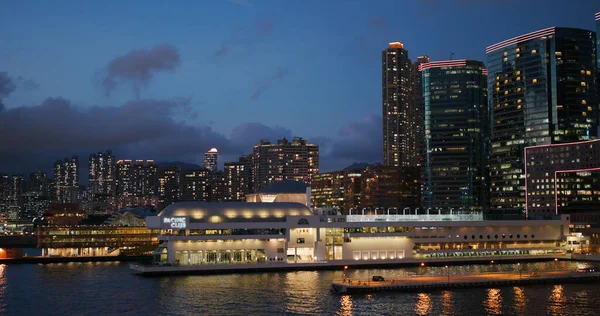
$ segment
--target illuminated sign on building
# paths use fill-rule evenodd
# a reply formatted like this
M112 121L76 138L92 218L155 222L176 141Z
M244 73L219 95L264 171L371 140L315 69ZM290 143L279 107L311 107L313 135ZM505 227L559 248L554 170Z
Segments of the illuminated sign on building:
M162 228L167 229L186 229L188 225L189 221L189 217L164 217L166 218L162 218Z

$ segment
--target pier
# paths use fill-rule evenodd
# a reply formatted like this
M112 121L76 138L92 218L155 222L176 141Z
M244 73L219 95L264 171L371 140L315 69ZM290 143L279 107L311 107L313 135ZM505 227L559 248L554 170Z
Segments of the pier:
M343 280L337 280L332 282L332 290L341 294L370 293L379 292L408 291L420 291L461 288L486 287L491 287L517 285L540 284L587 282L600 280L600 273L584 273L569 271L552 271L552 272L528 273L488 273L473 275L448 275L426 276L418 276L381 281L347 279Z

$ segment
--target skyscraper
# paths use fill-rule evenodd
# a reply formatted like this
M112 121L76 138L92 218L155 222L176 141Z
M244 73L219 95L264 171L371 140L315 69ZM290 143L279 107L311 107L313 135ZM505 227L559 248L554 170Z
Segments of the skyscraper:
M217 169L218 150L215 148L213 148L204 154L203 159L203 167L211 172L215 172Z
M597 12L595 15L596 27L596 40L597 48L596 52L597 60L597 66L600 71L600 12Z
M422 86L425 115L425 140L422 185L423 185L422 208L463 209L467 211L480 211L487 203L488 192L487 177L487 159L489 135L489 118L487 102L487 70L482 62L469 60L453 60L423 63L418 67L422 74Z
M24 177L22 174L13 174L12 177L12 194L14 199L20 202L22 202L22 197L25 190L25 186Z
M34 192L42 196L49 197L49 182L46 171L38 170L40 171L33 172L29 174L29 178L28 189L29 192Z
M411 74L412 78L411 83L413 86L413 111L415 111L415 127L413 131L416 144L416 154L418 157L417 165L421 166L423 162L424 144L424 124L425 116L422 88L422 72L420 69L420 65L431 62L429 56L419 56L413 66Z
M418 110L414 105L412 73L413 67L408 56L408 52L400 42L389 43L389 47L382 51L382 102L383 136L383 161L385 166L417 166L419 162L419 156L417 138Z
M225 180L224 199L231 201L244 201L247 194L252 193L252 155L247 155L245 156L241 156L237 162L228 162L224 164L224 174Z
M175 202L179 201L180 195L180 168L176 166L172 167L161 168L158 173L158 210L160 211L169 205Z
M492 112L492 128L490 166L491 188L491 212L523 214L525 208L524 147L593 139L597 138L598 112L594 81L594 71L596 70L595 43L596 34L592 31L569 28L552 27L512 38L487 47L489 105Z
M253 183L255 192L277 181L288 180L302 181L310 185L311 181L313 175L318 174L319 162L319 149L318 145L308 143L308 141L296 136L291 142L284 138L277 141L277 143L273 144L265 140L261 140L258 145L254 146L253 153Z
M107 150L105 153L99 152L96 154L91 154L89 158L89 185L92 194L103 195L116 195L116 162L111 150Z
M56 191L55 194L56 200L60 203L73 203L77 201L77 195L79 188L79 170L78 157L74 155L71 159L67 158L55 162L54 167L54 186Z
M0 174L0 198L9 198L11 194L11 190L10 186L9 175L7 174Z
M179 176L180 182L180 186L179 190L180 194L179 201L210 201L211 190L210 181L210 172L206 169L202 169L200 170L189 170L181 171Z

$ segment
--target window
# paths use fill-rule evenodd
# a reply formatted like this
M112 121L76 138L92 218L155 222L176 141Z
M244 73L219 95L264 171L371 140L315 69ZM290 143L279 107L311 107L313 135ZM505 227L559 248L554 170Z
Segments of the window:
M300 244L304 244L305 242L305 238L297 238L297 242L295 243Z

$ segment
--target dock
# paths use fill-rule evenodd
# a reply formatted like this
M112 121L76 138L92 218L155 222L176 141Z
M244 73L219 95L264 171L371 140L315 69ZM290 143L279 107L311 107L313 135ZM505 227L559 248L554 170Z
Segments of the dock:
M600 273L584 273L568 271L551 271L553 272L527 273L489 273L473 275L448 275L426 276L418 276L381 281L347 279L343 280L337 280L332 282L332 290L337 293L342 294L368 293L402 291L420 291L479 287L492 287L518 285L542 284L570 283L600 281Z

